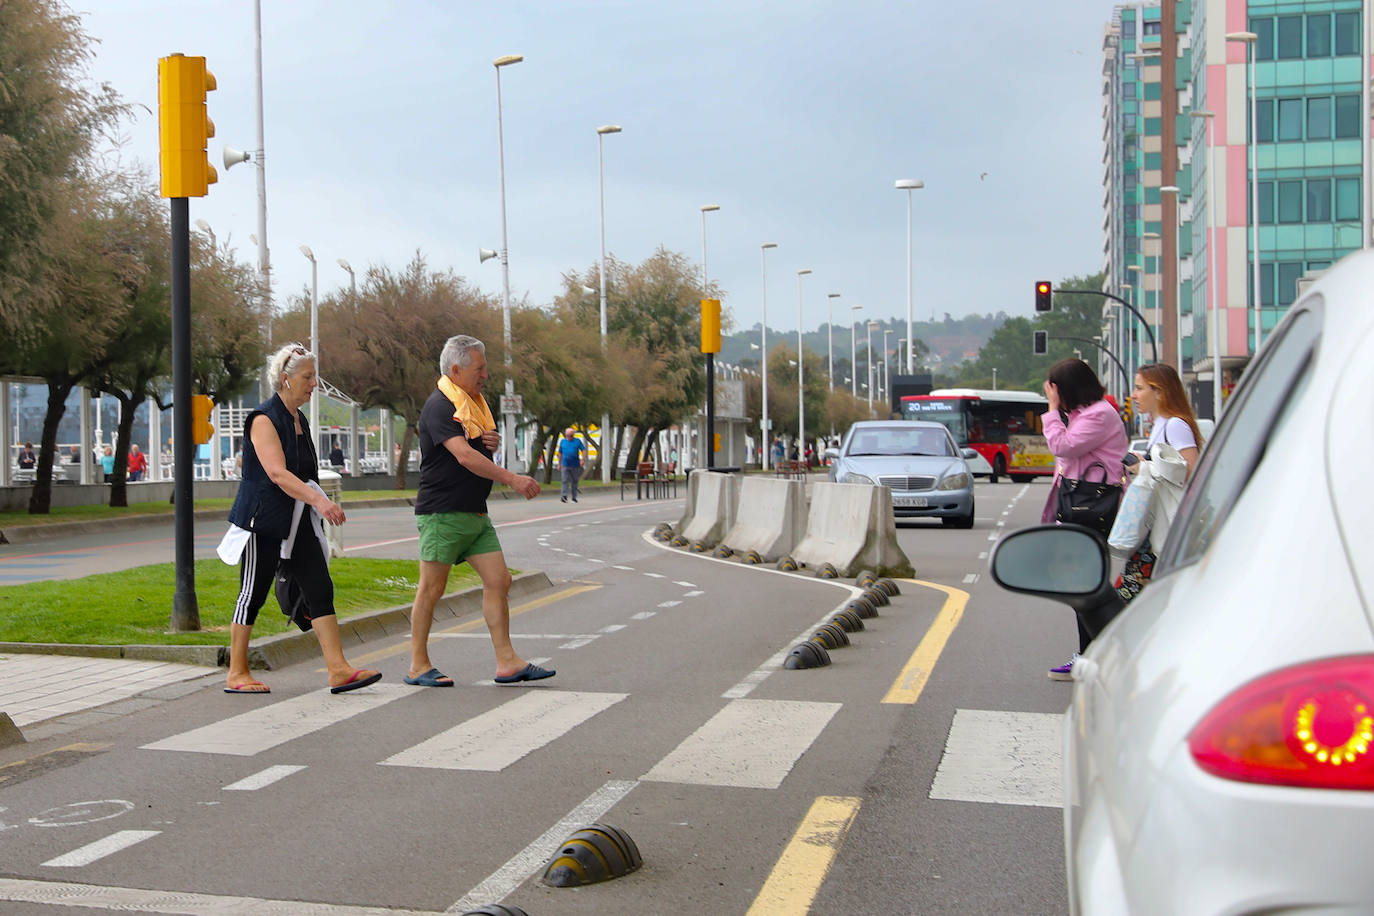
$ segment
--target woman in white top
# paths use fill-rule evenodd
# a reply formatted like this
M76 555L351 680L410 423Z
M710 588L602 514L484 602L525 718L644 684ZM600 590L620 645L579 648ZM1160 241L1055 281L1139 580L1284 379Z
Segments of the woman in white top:
M1141 366L1135 375L1134 403L1138 412L1150 414L1151 420L1151 432L1144 454L1136 454L1139 459L1147 459L1150 451L1156 443L1166 443L1176 449L1187 464L1190 478L1195 467L1202 439L1193 410L1189 404L1180 379L1173 367L1162 364ZM1133 474L1139 465L1132 464L1130 468Z

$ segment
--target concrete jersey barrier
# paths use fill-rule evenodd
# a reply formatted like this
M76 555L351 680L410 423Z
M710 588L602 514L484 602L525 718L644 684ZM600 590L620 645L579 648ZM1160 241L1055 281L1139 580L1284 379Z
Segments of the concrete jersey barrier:
M842 577L851 577L864 568L875 570L880 576L910 577L914 574L913 566L897 542L890 489L882 486L817 482L812 486L812 498L805 536L792 552L793 559L810 567L830 562Z
M741 484L735 522L723 540L725 545L738 552L755 551L764 559L771 562L789 554L802 539L806 528L806 509L804 484L801 480L772 477L751 476L744 479Z
M678 530L679 534L691 541L702 541L709 547L715 547L734 524L739 490L739 475L698 469L692 471L688 484L687 512Z

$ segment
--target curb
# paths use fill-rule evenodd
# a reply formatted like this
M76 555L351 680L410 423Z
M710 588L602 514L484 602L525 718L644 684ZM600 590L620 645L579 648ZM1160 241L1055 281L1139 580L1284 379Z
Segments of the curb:
M0 652L41 654L170 662L211 667L228 666L228 646L208 645L182 646L136 645L121 646L23 643L0 643ZM319 644L313 633L295 631L252 641L249 648L249 668L271 670L319 656ZM350 647L409 633L410 604L366 613L339 621L343 646ZM481 612L482 587L475 586L443 596L434 610L435 622ZM513 576L509 598L521 598L551 588L552 583L543 571L532 571Z

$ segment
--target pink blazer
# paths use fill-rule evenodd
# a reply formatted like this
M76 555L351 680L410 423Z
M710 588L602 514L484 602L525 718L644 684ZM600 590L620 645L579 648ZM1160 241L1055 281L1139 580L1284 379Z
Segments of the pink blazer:
M1107 469L1107 482L1119 482L1123 472L1122 460L1129 446L1124 424L1115 409L1104 399L1070 412L1067 427L1056 410L1042 414L1042 424L1049 449L1056 459L1055 484L1061 478L1080 479L1095 461ZM1054 521L1054 489L1042 514L1042 523ZM1094 481L1099 479L1100 471L1095 467L1089 476Z

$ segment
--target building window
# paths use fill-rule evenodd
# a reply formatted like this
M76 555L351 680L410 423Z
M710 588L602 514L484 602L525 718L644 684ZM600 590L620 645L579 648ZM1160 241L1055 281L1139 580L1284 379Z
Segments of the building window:
M1124 82L1122 89L1122 96L1126 99L1135 99L1137 96L1137 84L1132 81L1130 82Z
M1259 142L1272 142L1274 138L1274 99L1261 99L1256 101L1257 133Z
M1307 182L1306 195L1306 221L1310 223L1331 221L1331 179L1314 179Z
M1272 60L1274 56L1274 19L1270 17L1250 19L1250 31L1258 36L1255 49L1255 60L1260 61Z
M1297 282L1302 274L1303 268L1303 262L1278 262L1278 287L1279 303L1280 307L1290 305L1297 299Z
M1264 224L1274 224L1274 181L1260 181L1259 186L1259 223Z
M1329 14L1313 14L1307 16L1306 27L1306 57L1311 58L1322 58L1331 56L1331 18Z
M1334 44L1336 56L1351 56L1360 54L1361 39L1360 16L1358 12L1335 13L1334 22Z
M1274 264L1262 262L1260 266L1260 284L1261 292L1260 299L1262 307L1272 307L1274 303Z
M1331 125L1332 99L1328 97L1316 97L1307 99L1307 136L1308 140L1331 139Z
M1143 37L1157 36L1161 36L1162 32L1161 22L1157 21L1147 21L1143 23L1142 30Z
M1338 138L1358 138L1360 134L1360 114L1361 100L1359 95L1352 94L1334 96L1335 129L1334 136Z
M1277 59L1301 59L1303 49L1302 16L1283 16L1277 18Z
M1360 178L1335 178L1335 221L1351 221L1358 222L1360 218Z
M1303 99L1277 99L1278 123L1277 139L1281 141L1303 140Z
M1278 223L1302 223L1302 188L1303 182L1299 180L1278 181Z

